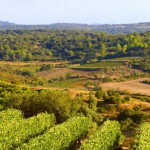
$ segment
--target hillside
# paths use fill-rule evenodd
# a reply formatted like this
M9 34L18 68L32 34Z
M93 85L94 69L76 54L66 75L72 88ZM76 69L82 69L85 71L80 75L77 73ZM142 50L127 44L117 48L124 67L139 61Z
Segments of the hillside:
M38 25L22 25L6 22L0 21L0 30L10 30L27 29L44 29L61 30L77 30L94 31L99 31L106 32L114 34L128 33L139 32L139 33L149 31L150 29L150 23L148 22L143 23L125 24L91 24L93 25L84 24L66 23L59 23L43 25L42 24Z
M133 34L115 35L110 34L101 32L87 31L80 31L72 30L74 31L62 30L8 30L4 31L0 31L0 60L9 61L66 61L66 60L72 63L86 63L95 62L99 61L103 59L108 59L119 57L125 57L130 56L139 57L148 56L150 53L150 32L138 34L137 33ZM134 64L136 68L139 67L138 64ZM144 66L143 69L147 69Z
M47 149L60 150L125 150L138 150L143 144L143 140L139 137L144 137L145 141L143 150L149 150L150 136L150 124L145 122L150 122L150 32L115 35L108 33L91 31L69 30L69 25L67 30L44 30L46 29L34 30L30 26L32 30L18 30L27 26L20 26L6 22L1 26L9 28L17 28L17 30L1 30L0 33L0 133L0 150L11 150L15 149L30 150L43 150ZM64 29L67 25L68 24L64 24ZM74 23L74 29L77 27ZM58 23L55 27L59 27Z

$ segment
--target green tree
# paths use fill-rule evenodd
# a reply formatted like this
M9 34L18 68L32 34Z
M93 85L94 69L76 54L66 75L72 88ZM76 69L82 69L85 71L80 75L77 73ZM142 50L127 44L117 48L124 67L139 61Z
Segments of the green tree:
M29 52L28 51L26 58L29 62L30 61L32 60L32 54Z
M105 57L107 53L107 49L105 44L102 44L101 49L101 56L104 57Z
M125 44L122 49L122 52L125 53L126 52L128 47L127 46L126 44Z
M117 51L118 52L122 52L122 48L120 44L118 42L116 47Z

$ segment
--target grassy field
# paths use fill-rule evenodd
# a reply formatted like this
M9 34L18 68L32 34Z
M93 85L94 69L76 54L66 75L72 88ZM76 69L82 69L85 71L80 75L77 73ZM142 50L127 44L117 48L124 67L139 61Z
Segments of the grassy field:
M75 79L70 79L62 81L57 81L53 83L51 83L50 82L49 87L56 88L72 88L77 89L75 88L79 89L83 89L83 87L85 83L86 81L87 83L87 79L85 78L78 78L80 79L77 78Z
M125 62L119 61L103 61L99 62L86 64L84 64L77 68L104 68L109 67L107 68L119 67L125 64L123 63Z
M119 58L108 59L106 61L133 61L133 60L140 60L143 59L142 57L119 57ZM104 60L105 61L105 60Z

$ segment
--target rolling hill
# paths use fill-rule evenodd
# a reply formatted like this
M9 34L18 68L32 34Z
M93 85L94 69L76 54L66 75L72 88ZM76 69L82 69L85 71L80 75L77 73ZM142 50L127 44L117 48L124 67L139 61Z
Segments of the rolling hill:
M77 30L94 31L101 31L110 33L115 34L127 33L140 32L138 33L149 31L150 29L150 22L141 23L129 24L95 24L91 25L85 24L65 23L58 23L46 25L21 25L7 22L1 21L0 22L0 30L10 30L27 29L44 29L61 30Z

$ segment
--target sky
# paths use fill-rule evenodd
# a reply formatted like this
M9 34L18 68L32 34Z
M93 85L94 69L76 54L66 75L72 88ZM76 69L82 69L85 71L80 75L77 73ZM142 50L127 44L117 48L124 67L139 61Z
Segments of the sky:
M0 0L0 21L7 21L12 22L18 24L40 24L63 23L76 23L97 24L114 24L131 23L146 22L150 22L150 0Z

